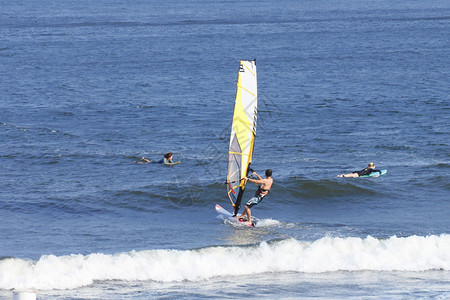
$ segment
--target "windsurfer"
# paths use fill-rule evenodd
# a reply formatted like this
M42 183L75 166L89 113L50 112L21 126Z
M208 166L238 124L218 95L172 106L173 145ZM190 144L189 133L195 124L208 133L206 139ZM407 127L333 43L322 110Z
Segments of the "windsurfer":
M259 179L254 179L246 177L244 179L259 185L254 197L253 197L246 203L243 214L237 218L244 220L245 215L247 218L246 225L252 225L251 216L251 212L250 208L262 201L262 200L269 192L273 183L272 174L272 170L268 168L265 172L265 178L260 177L256 172L252 173Z
M341 174L336 177L359 177L364 175L368 175L374 172L379 172L381 175L381 171L379 170L375 170L375 166L373 162L368 163L368 167L363 169L364 170L356 171L346 174Z

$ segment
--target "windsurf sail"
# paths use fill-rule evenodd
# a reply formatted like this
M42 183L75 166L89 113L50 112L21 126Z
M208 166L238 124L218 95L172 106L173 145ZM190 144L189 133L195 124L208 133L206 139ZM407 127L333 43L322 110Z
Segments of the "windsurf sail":
M257 84L256 61L241 60L239 67L236 95L231 131L229 149L227 181L227 193L230 200L234 207L234 216L238 213L247 181L243 179L247 177L252 158L256 132L257 112Z

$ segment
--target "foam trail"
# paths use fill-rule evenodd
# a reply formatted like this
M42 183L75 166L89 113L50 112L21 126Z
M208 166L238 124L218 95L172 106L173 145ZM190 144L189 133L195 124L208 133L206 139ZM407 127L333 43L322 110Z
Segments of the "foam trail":
M43 290L60 289L72 289L92 284L94 280L140 280L166 282L184 281L199 281L218 276L241 275L269 272L284 272L288 271L317 273L343 270L352 271L368 270L379 271L416 271L439 270L450 271L450 235L444 234L439 236L413 236L402 238L377 239L370 236L364 239L358 238L341 238L325 237L315 241L298 241L294 239L258 244L253 246L217 246L191 250L157 250L135 251L111 255L101 254L57 256L49 255L43 256L37 261L31 261L15 258L7 258L0 261L0 289L39 289ZM248 268L240 268L245 263Z

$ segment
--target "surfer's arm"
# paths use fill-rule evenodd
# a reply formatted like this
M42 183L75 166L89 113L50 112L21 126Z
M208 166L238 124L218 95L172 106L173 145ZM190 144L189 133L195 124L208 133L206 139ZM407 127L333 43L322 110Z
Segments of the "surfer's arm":
M246 179L253 183L258 184L262 184L263 182L263 181L262 179L258 179L260 180L252 179L247 177L244 179Z
M253 172L253 175L258 176L256 177L260 180L264 179L263 178L259 176L256 172Z

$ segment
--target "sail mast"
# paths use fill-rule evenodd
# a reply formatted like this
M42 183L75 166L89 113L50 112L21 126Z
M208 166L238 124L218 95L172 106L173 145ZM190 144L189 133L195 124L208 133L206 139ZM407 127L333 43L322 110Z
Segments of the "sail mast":
M248 175L248 170L251 163L256 132L257 110L257 88L256 61L241 60L239 67L238 78L235 103L230 137L229 152L227 182L227 194L234 207L234 216L238 213L247 181L243 179Z

